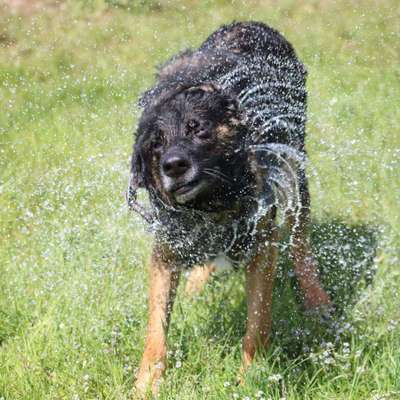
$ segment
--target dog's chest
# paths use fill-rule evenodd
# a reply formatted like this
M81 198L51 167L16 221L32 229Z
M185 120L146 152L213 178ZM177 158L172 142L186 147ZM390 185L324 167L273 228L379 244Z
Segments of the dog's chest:
M189 267L215 260L223 259L233 264L244 262L251 256L254 245L256 220L248 215L243 216L239 218L223 218L219 220L207 218L203 215L196 213L183 213L175 215L171 215L158 226L157 231L157 235L161 241L166 242L173 250L180 264L184 267Z

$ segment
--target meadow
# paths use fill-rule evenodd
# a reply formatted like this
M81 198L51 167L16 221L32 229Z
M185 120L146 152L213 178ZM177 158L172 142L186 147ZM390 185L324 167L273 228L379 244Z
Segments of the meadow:
M159 399L286 399L385 400L400 399L400 112L400 3L395 0L282 1L268 0L83 1L3 0L0 4L0 400L89 399L135 399L132 388L143 348L147 313L147 264L152 240L140 218L129 212L124 200L135 124L139 113L136 103L141 91L153 84L155 67L180 50L200 44L214 29L233 20L261 20L278 29L291 41L308 69L309 111L307 147L310 160L308 171L311 182L313 222L313 245L321 266L323 279L339 308L334 320L325 322L304 313L283 243L278 280L275 291L273 339L269 352L252 366L244 385L236 385L246 313L242 271L217 274L197 298L188 298L180 287L175 305L169 337L169 366Z

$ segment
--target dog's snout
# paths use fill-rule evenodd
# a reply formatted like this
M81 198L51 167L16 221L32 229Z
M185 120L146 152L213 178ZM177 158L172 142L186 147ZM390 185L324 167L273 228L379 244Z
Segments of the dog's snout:
M182 154L174 154L169 156L163 161L162 166L164 174L171 178L177 178L185 174L190 167L191 166L190 161L185 155L181 153Z

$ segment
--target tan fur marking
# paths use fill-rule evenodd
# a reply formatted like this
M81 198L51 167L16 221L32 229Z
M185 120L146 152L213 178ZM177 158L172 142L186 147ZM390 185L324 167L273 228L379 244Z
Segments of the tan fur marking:
M225 124L221 124L216 127L216 135L222 138L226 137L230 137L234 135L235 134L235 130Z
M247 308L247 324L246 331L243 342L242 374L253 360L258 349L266 349L269 344L272 316L272 297L276 266L278 232L271 218L268 214L261 222L258 228L259 232L268 232L267 242L264 236L259 242L259 250L247 266L245 271L246 277Z
M214 85L210 84L205 84L198 87L200 88L200 89L206 92L210 92L208 93L214 92L216 91L216 87Z
M304 307L308 310L331 304L331 301L328 295L322 287L319 277L318 264L312 252L309 240L308 229L308 216L300 212L299 221L295 229L295 218L293 214L288 214L287 219L290 231L293 236L293 245L291 251L291 255L294 265L294 271L304 297Z
M141 394L145 394L148 389L151 389L152 393L156 395L164 371L166 367L166 356L167 352L166 339L168 328L170 315L179 279L179 271L173 268L172 260L169 260L163 249L154 249L150 266L149 311L149 316L146 339L145 348L136 382L136 388Z
M215 266L211 263L204 266L198 266L192 269L186 283L185 290L186 294L190 296L194 296L199 294L203 289L209 279L211 274L215 271Z

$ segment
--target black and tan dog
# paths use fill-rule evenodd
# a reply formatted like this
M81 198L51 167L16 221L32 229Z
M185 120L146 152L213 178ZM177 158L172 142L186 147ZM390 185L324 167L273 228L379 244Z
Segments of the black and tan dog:
M166 339L170 312L182 269L193 267L187 286L189 291L197 291L219 261L245 265L248 314L247 328L243 342L243 369L250 364L258 348L268 346L270 336L272 295L279 233L276 222L277 211L281 208L292 233L291 252L295 271L308 309L329 304L329 298L319 283L317 266L311 253L307 233L309 217L309 195L304 169L304 139L306 115L305 69L289 43L276 31L261 23L245 22L222 27L209 37L198 50L185 52L173 58L159 70L157 85L144 94L141 100L143 111L139 124L134 148L128 201L131 206L150 222L155 232L155 241L150 267L149 319L145 349L137 380L137 388L143 392L150 388L155 392L166 365ZM147 212L136 202L136 190L142 187L148 191L151 209Z

